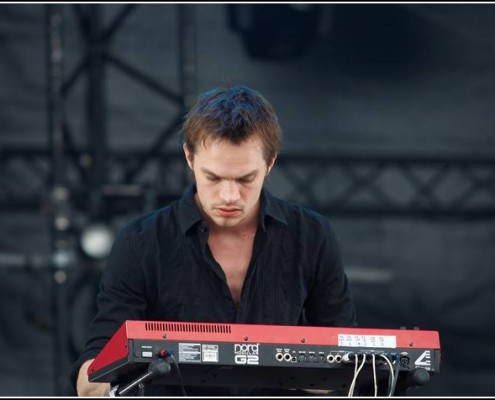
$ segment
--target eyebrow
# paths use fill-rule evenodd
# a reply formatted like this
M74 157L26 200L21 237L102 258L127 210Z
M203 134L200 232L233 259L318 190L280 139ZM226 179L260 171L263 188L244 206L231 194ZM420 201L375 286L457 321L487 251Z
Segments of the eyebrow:
M250 177L255 175L258 173L258 169L256 169L240 177L235 178L233 179L240 180L250 178ZM206 168L202 167L199 169L204 173L212 176L217 178L221 178L221 177Z

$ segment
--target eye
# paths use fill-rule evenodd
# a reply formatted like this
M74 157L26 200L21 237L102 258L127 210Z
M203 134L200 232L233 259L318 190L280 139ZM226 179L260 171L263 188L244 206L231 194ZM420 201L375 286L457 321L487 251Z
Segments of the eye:
M248 176L250 177L245 177L238 180L240 183L245 184L252 183L254 181L255 177L256 176Z
M216 176L208 175L207 175L206 177L208 181L213 182L217 182L221 179L217 177Z

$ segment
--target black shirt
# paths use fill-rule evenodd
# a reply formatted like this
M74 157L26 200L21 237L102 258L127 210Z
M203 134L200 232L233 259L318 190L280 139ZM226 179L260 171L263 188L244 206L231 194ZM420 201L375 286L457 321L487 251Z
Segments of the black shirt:
M221 266L215 261L207 243L208 228L194 200L195 187L191 186L180 200L134 220L121 231L114 244L103 273L97 298L98 312L91 325L89 338L82 354L73 367L72 380L75 386L78 368L86 360L95 357L125 320L152 320L325 326L356 326L356 314L345 274L335 233L327 218L309 209L279 199L271 194L266 188L262 189L260 219L254 242L253 252L243 286L239 306L234 303ZM208 389L189 389L188 394L207 395ZM237 394L236 390L222 391L217 388L215 393L221 395ZM170 388L163 388L162 394L181 394Z

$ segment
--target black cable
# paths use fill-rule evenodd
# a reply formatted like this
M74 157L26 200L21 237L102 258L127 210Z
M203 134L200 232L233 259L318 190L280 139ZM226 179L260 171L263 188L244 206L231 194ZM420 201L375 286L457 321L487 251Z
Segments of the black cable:
M183 396L187 397L187 393L186 393L185 389L181 372L178 364L173 354L170 354L169 356L173 361L174 365L176 366L179 379L180 389L181 387L181 392Z
M396 365L394 379L392 383L392 386L390 391L390 395L393 396L395 391L396 385L398 380L400 365L400 356L398 356L396 361Z
M157 358L150 362L147 371L136 379L135 379L117 392L118 396L125 396L129 392L133 391L137 386L139 389L139 395L144 396L145 383L151 381L155 378L161 376L167 375L171 371L171 364L162 358Z

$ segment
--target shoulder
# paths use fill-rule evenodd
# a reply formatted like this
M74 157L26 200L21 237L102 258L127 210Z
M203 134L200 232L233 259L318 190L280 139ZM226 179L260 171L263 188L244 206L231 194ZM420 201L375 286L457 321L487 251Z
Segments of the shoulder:
M277 233L286 242L298 249L298 251L303 251L308 260L312 259L318 254L327 260L338 260L340 256L340 246L338 236L331 221L328 217L313 209L304 205L276 198L276 203L281 215L285 217L285 224L277 224L282 228L277 228ZM334 264L334 261L329 262Z
M298 229L308 229L314 231L328 231L333 233L332 225L328 217L309 207L301 204L284 200L273 195L269 194L273 209L279 209L281 214L285 219L289 228Z
M178 230L177 206L178 202L176 201L160 208L134 217L121 228L121 235L130 238L136 238L141 237L145 238L158 235L168 230Z

